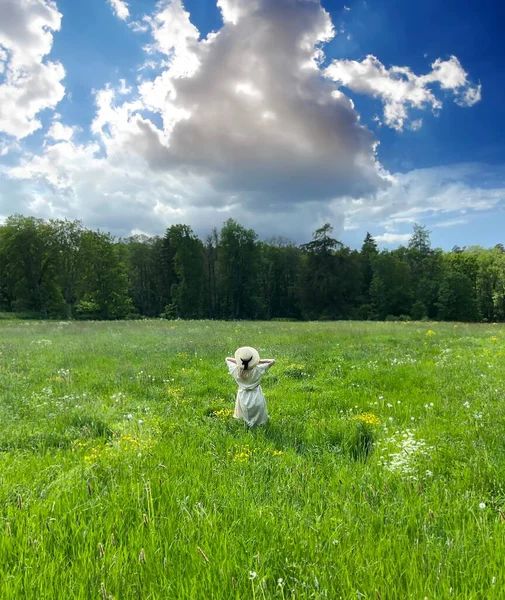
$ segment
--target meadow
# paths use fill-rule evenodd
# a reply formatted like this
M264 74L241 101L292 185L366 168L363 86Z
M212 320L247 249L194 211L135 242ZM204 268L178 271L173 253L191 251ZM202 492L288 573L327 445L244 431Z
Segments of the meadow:
M106 322L0 322L0 599L71 600L299 599L436 600L443 599L488 600L505 598L505 410L505 324L322 322L316 323L173 321ZM240 345L255 345L263 357L278 360L262 381L272 422L253 431L231 418L236 389L223 361Z

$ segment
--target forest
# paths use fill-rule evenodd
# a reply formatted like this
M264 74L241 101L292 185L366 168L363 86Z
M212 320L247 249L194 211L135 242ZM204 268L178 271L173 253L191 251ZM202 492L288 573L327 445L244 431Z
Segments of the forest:
M312 240L300 246L283 237L260 241L256 232L231 219L202 240L186 225L171 225L162 236L135 236L117 239L108 233L88 229L79 221L47 220L13 214L0 227L0 317L102 320L143 318L245 320L432 320L490 322L505 320L505 248L500 244L488 249L477 246L455 247L449 252L431 248L430 231L416 223L408 245L392 250L380 250L368 232L359 251L351 249L333 237L333 227L328 223L314 232Z

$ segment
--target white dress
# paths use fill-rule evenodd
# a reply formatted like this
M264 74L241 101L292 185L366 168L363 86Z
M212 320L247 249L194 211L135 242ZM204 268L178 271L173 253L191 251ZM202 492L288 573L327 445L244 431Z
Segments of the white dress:
M272 363L263 363L259 364L251 370L248 380L241 379L238 375L239 371L237 364L226 359L226 363L230 373L234 378L239 388L238 390L234 414L234 418L239 419L243 419L249 427L263 424L268 421L268 416L265 398L262 390L260 384L261 379Z

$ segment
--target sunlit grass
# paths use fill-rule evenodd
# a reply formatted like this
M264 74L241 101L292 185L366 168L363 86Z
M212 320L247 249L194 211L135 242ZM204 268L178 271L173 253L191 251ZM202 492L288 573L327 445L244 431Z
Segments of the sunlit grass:
M356 598L397 600L430 598L501 599L505 588L505 489L504 409L505 326L422 323L229 323L189 322L61 323L4 321L0 328L0 599L134 599ZM278 360L262 382L272 422L253 431L231 418L236 388L223 360L242 344L257 346L262 356Z

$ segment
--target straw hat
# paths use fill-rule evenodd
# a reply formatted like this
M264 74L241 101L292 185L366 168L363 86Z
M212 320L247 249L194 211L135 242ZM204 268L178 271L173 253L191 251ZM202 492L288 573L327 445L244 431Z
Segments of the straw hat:
M235 357L238 367L242 367L246 370L251 370L258 364L260 359L259 354L255 348L249 347L242 347L236 350Z

